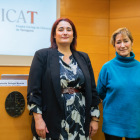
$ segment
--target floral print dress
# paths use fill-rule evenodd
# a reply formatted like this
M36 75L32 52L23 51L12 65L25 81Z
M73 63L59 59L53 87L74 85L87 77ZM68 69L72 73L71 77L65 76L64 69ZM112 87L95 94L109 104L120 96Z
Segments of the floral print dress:
M59 139L60 140L87 140L91 139L89 137L85 137L84 122L85 124L85 99L84 92L78 92L76 93L70 94L68 93L62 94L64 110L63 117L63 119L61 123L61 133ZM63 61L63 57L64 55L62 53L58 52L59 57L60 75L60 80L61 88L65 88L70 87L82 89L84 90L85 87L84 82L84 76L82 72L77 63L72 55L70 57L70 62L71 63L67 64ZM42 108L37 105L33 104L32 105L28 105L28 107L31 113L34 112L42 114ZM99 118L100 114L98 107L98 106L94 107L91 107L91 116L95 116L95 117ZM50 138L46 138L44 139L40 137L36 138L37 137L33 136L33 140L54 140Z

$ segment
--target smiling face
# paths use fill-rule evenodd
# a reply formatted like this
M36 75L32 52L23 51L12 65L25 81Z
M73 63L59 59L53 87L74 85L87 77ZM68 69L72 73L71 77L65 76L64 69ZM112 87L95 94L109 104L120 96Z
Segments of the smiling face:
M70 45L72 43L73 37L73 31L72 27L70 23L65 21L60 21L57 26L56 31L54 37L56 41L56 43L58 46L63 44Z
M115 43L115 49L117 53L121 56L126 57L130 57L130 53L132 49L132 44L133 44L127 35L123 36L125 35L119 34L116 36Z

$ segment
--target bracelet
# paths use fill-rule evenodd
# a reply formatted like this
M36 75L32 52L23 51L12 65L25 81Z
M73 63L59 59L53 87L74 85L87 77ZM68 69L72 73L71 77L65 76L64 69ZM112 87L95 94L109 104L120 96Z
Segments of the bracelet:
M97 120L91 119L91 121L99 122L101 120Z

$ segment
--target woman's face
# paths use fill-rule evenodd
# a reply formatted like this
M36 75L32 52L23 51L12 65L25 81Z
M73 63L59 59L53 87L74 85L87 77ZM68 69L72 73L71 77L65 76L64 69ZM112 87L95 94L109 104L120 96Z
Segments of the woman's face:
M72 27L70 23L65 21L60 21L58 25L57 24L56 32L54 36L54 37L56 40L57 45L60 44L58 45L64 44L68 44L69 46L72 42L73 38L73 31Z
M133 44L127 35L125 36L121 35L123 34L119 34L116 36L115 45L115 49L117 53L121 56L126 57L130 57L130 53L132 49L132 44Z

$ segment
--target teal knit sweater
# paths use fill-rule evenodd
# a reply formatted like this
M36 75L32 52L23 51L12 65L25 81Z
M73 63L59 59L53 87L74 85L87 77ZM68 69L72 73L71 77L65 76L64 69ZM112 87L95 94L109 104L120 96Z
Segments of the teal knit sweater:
M110 61L104 64L100 72L97 85L97 90L101 99L103 99L103 122L102 131L105 133L121 137L134 138L139 138L140 136L140 62L134 59L135 55L131 52L129 57L123 57L119 55L116 52L116 57Z

